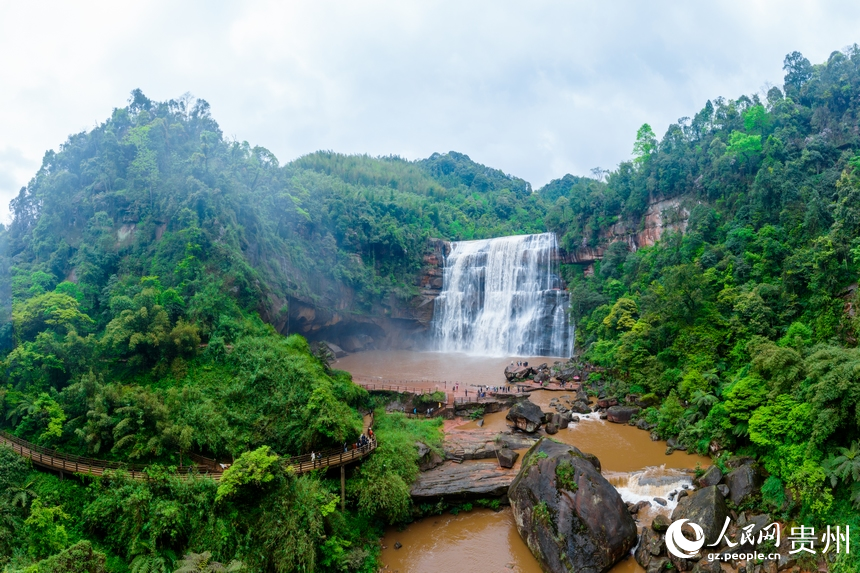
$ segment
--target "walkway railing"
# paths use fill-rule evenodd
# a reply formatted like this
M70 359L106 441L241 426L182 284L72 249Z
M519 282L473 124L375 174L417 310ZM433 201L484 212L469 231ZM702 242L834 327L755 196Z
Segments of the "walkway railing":
M68 454L33 444L0 430L0 443L8 445L18 454L31 460L35 465L56 471L101 476L107 470L126 470L132 479L145 480L149 477L145 471L148 465L106 461ZM373 452L378 446L376 438L371 438L364 446L350 445L345 449L331 449L314 454L313 461L310 454L289 457L284 460L298 475L319 469L347 465L364 457ZM185 466L177 466L177 474L183 477L191 475L207 475L218 481L224 471L212 460L213 464Z
M65 453L33 444L4 431L0 431L0 442L8 445L17 453L23 457L30 459L35 464L42 467L62 472L78 473L99 476L107 470L126 470L133 479L147 479L146 465L107 461L84 457ZM217 480L220 476L220 472L209 472L206 467L194 465L192 466L177 466L177 472L181 475L196 474L209 474Z

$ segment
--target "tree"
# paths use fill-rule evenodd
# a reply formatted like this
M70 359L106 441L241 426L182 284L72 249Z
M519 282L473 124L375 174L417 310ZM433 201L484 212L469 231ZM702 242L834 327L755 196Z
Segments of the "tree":
M786 72L784 79L786 91L797 93L804 84L812 77L813 69L808 59L804 57L800 52L795 51L785 56L783 68Z
M657 139L650 125L645 123L638 129L635 143L633 148L634 164L640 168L647 164L650 159L657 149Z

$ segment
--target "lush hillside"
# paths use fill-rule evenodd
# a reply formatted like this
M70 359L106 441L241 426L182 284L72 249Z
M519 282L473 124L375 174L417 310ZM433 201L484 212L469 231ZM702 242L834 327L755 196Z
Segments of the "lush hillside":
M809 522L855 524L860 490L860 393L856 281L860 270L860 50L854 48L813 66L798 53L787 56L785 85L762 95L709 101L698 114L671 126L660 141L643 125L634 144L634 158L599 180L566 176L533 193L528 183L453 152L419 161L318 152L282 166L268 150L224 139L204 100L151 101L138 91L102 125L71 137L57 152L47 152L41 169L12 203L14 221L0 232L0 294L4 295L2 427L36 443L73 453L153 464L151 482L133 482L120 475L86 484L36 473L0 449L0 552L16 572L43 558L46 572L61 561L107 558L109 570L171 570L184 553L210 551L219 563L239 559L255 570L373 570L376 527L409 516L408 483L415 477L415 439L433 442L436 430L393 417L379 421L383 447L349 479L347 512L336 509L339 484L319 476L295 477L274 458L352 441L361 429L360 411L374 404L345 374L331 370L301 337L289 336L291 310L299 303L358 316L383 316L410 303L427 238L464 239L553 230L570 254L589 247L602 254L596 264L565 264L580 349L588 360L604 367L609 392L655 394L662 405L644 412L659 434L723 460L730 453L754 455L768 472L759 503L777 516ZM641 230L648 207L661 199L679 199L686 230L634 251L612 229ZM237 458L235 476L224 489L207 479L179 481L168 470L186 453Z
M608 245L591 278L575 265L568 268L580 345L589 360L614 369L614 392L654 393L663 398L662 407L645 413L663 437L678 436L682 442L698 452L751 454L760 459L769 475L762 490L762 504L777 514L811 520L844 521L860 504L860 390L857 303L857 282L860 269L860 48L833 53L826 63L813 66L797 52L785 58L785 88L772 87L766 95L709 101L700 112L671 126L659 142L646 125L639 131L634 159L609 174L607 186L559 198L545 219L573 244L600 244L602 231L615 219L640 217L648 198L683 197L689 206L686 233L665 235L659 244L632 252L624 240Z

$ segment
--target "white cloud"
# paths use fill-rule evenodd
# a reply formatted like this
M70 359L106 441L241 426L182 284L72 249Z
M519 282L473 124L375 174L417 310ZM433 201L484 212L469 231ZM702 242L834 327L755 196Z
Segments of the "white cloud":
M709 98L757 92L765 82L782 85L782 58L797 49L814 62L822 61L833 51L859 40L860 6L849 2L723 2L715 4L664 2L561 3L557 2L316 2L170 3L160 0L147 2L31 3L0 2L0 151L0 211L33 174L45 150L58 147L70 133L86 129L108 117L112 108L124 105L131 90L139 87L152 99L170 99L188 91L209 101L226 135L270 148L284 162L317 149L421 158L437 151L458 150L474 159L531 181L537 187L568 172L585 176L593 166L612 167L628 157L637 127L647 121L660 133L680 116L692 116Z

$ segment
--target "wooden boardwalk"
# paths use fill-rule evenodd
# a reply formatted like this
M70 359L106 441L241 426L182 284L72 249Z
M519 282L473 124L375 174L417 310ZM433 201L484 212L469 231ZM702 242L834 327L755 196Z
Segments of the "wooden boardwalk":
M149 479L145 465L106 461L69 454L36 445L2 431L0 435L0 443L8 446L16 453L30 460L38 467L64 473L100 476L108 470L125 470L132 479L141 480ZM377 441L373 437L366 446L358 447L348 443L346 448L316 452L312 462L310 454L285 458L283 463L293 468L296 474L301 474L316 470L345 466L359 460L373 452L377 446ZM186 478L192 475L204 475L218 481L227 465L221 466L213 461L198 457L198 459L210 462L176 467L176 474ZM365 416L364 430L366 434L372 423L372 416Z

